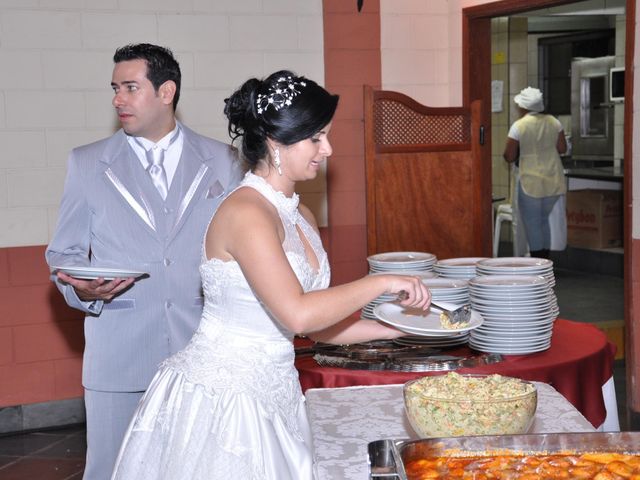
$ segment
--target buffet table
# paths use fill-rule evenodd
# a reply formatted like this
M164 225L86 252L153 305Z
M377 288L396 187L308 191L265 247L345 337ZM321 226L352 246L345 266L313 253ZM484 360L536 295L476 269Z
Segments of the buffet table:
M556 319L554 326L551 346L547 351L525 355L515 355L505 356L501 362L489 365L457 369L457 373L494 373L550 384L590 421L593 426L600 427L607 417L607 405L612 416L615 412L615 418L605 430L614 430L618 420L615 408L615 392L612 381L615 346L609 342L605 334L594 325L560 319ZM325 367L318 365L312 357L301 357L296 360L296 366L298 370L303 391L314 388L341 387L368 385L400 384L417 377L440 373L438 372L407 372L352 370L343 368ZM468 347L447 349L446 354L467 356L477 354Z
M306 392L307 407L313 435L315 463L315 480L331 480L335 479L348 480L364 480L368 479L367 448L369 442L382 439L417 439L404 412L402 385L386 385L320 389L311 389ZM534 421L529 433L589 432L594 430L593 426L561 395L552 386L534 381L538 391L538 405Z

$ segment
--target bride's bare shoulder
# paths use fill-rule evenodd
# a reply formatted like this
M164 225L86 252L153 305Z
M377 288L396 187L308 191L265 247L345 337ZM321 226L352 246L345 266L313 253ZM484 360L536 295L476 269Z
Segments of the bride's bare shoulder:
M206 236L206 250L208 255L225 260L233 260L239 247L256 239L275 236L279 238L279 232L277 212L273 206L258 192L254 189L249 187L241 187L234 191L222 202L209 225Z
M231 221L236 220L240 221L245 224L248 221L257 220L260 218L272 218L276 211L274 206L261 194L253 188L249 187L242 187L237 189L228 196L220 206L215 216L219 220Z

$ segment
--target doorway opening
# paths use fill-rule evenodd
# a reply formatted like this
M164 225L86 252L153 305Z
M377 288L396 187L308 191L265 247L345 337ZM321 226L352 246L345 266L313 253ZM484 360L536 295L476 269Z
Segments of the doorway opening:
M491 152L492 174L492 193L513 208L513 220L499 231L494 231L494 245L502 245L500 256L523 255L528 252L526 236L513 202L517 169L503 161L502 153L509 128L520 116L512 98L522 89L528 86L539 88L544 94L545 113L551 114L561 122L570 148L561 158L567 176L568 230L568 241L556 242L554 261L558 267L623 277L622 221L622 193L624 146L624 102L610 100L609 73L614 68L625 68L625 0L607 3L607 8L593 10L593 2L582 2L491 18L491 74L492 98L491 127L494 141ZM589 215L591 223L585 226L584 215ZM605 220L600 209L605 207L608 213ZM597 191L604 191L604 195L596 196Z
M613 104L604 83L598 88L598 80L590 81L592 94L603 96L597 103L598 109L590 109L587 113L595 114L593 125L603 127L601 104L611 104L605 107L611 110L615 119L609 123L613 134L617 134L615 152L605 165L609 168L617 167L618 178L603 177L597 180L617 182L623 198L619 206L624 227L620 246L609 248L569 248L552 258L554 265L564 269L575 265L600 269L584 275L612 275L619 280L617 295L606 295L618 309L611 319L621 331L631 321L630 302L630 224L631 165L632 88L629 84L632 79L633 44L635 23L635 3L621 0L614 6L623 8L615 13L593 12L589 15L582 14L577 20L580 28L566 26L572 16L577 17L581 7L593 8L594 2L532 0L526 3L515 0L507 0L463 9L463 103L482 98L484 105L492 105L485 112L484 125L488 125L490 147L484 152L483 165L492 172L492 196L509 200L513 194L511 172L501 156L509 127L517 117L513 103L513 96L527 85L540 88L547 98L546 107L560 119L566 132L575 133L573 105L566 111L566 90L571 88L571 75L562 64L563 56L570 60L586 55L573 53L588 45L591 37L606 38L606 52L597 51L597 56L612 56L614 62L611 67L620 70L626 67L625 77L627 102ZM513 235L508 225L500 231L499 256L513 255ZM617 376L628 384L637 376L633 365ZM626 388L623 384L617 400L633 405L635 396L630 392L625 396ZM560 305L560 317L586 316L585 312L572 312ZM619 343L623 352L625 347L633 349L632 339L620 338ZM591 159L588 169L604 166L601 159ZM577 178L573 188L590 188L592 184L579 185L585 179ZM567 167L576 168L584 166L571 163L574 158L568 158ZM578 278L569 278L568 282L580 288ZM493 208L487 208L487 222L491 222ZM493 38L501 34L505 37L502 44ZM509 33L519 37L515 42L509 42ZM513 54L522 55L516 65ZM492 45L490 52L480 46ZM617 2L601 2L608 7Z

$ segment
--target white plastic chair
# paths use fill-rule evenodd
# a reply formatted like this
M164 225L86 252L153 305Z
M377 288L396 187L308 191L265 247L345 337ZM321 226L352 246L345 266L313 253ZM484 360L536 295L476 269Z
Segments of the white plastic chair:
M501 226L503 222L511 222L513 225L513 213L511 204L502 204L498 206L496 215L494 232L493 241L493 257L497 257L500 239L501 230Z

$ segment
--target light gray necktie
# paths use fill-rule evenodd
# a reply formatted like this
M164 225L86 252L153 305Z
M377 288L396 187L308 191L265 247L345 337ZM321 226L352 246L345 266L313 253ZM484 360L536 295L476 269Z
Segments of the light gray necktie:
M163 162L165 149L157 145L147 150L139 139L134 137L134 141L145 150L148 165L146 170L149 174L154 185L164 200L166 199L168 192L168 181ZM167 147L168 149L178 137L180 131L179 127L171 138Z
M157 146L155 148L151 148L146 151L146 155L148 163L147 171L149 174L154 185L163 199L166 199L168 191L168 182L166 172L163 164L164 160L164 148Z

